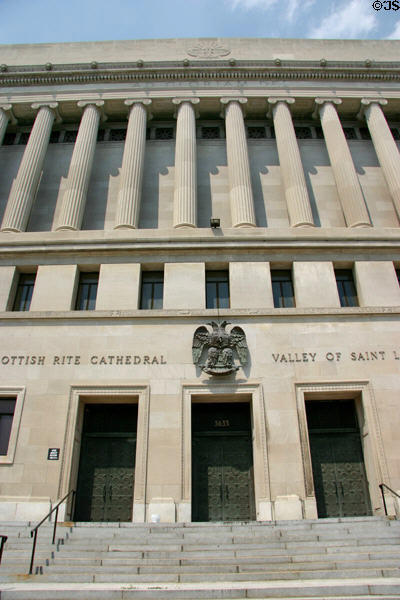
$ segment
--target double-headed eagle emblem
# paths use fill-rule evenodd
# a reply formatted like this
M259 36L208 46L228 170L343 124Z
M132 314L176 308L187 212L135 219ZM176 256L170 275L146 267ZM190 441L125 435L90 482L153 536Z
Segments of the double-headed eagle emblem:
M225 375L236 371L240 368L234 364L234 349L242 366L247 365L248 350L245 333L242 328L235 326L228 333L224 328L229 324L226 320L219 324L213 321L206 324L212 326L212 331L210 331L204 326L198 327L194 333L192 346L193 362L200 367L206 373L214 375ZM201 362L201 358L205 358L205 362Z

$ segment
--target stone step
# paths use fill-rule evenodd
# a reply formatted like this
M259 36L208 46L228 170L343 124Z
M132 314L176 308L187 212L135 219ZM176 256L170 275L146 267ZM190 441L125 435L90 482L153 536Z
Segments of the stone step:
M291 600L295 598L299 600L326 600L331 597L340 600L392 600L400 598L400 578L385 579L369 578L362 582L349 579L327 581L323 580L256 582L247 581L214 583L180 584L161 582L156 585L152 582L148 585L144 584L130 585L125 582L114 584L44 583L37 583L38 577L32 577L29 581L2 585L2 600L125 600L129 599L154 600L169 600L218 599L231 600L241 598L247 598Z

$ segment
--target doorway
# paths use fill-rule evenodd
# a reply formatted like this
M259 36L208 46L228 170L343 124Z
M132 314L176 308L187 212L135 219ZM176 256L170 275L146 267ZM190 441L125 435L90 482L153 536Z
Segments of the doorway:
M136 438L138 409L136 404L85 404L84 414L74 519L78 521L132 521L132 515L133 495L135 472Z
M314 400L306 402L306 411L314 485L319 518L334 517L362 516L371 514L371 507L356 409L354 400Z
M245 521L255 519L253 464L250 407L250 403L238 403L222 402L192 404L192 521Z

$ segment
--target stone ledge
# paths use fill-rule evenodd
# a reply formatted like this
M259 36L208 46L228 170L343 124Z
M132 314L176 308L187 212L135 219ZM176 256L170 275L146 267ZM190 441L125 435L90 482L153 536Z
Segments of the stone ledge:
M371 316L378 317L391 315L396 316L400 314L400 305L391 307L351 307L329 308L293 308L255 309L199 309L195 310L185 309L174 310L170 309L148 310L62 311L6 311L0 312L0 321L60 320L79 320L130 319L153 320L192 318L198 319L223 318L261 318L294 319L306 317L333 317L344 318L353 317L370 319Z

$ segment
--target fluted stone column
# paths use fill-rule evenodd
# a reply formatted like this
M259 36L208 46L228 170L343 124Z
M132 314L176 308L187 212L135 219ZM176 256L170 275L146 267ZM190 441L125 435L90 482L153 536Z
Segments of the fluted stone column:
M2 144L7 127L9 119L9 115L7 113L11 108L11 104L7 104L9 105L0 105L0 145Z
M387 103L387 100L381 99L377 100L363 99L361 102L364 109L364 114L378 159L386 180L392 199L395 209L400 221L400 156L398 148L394 140L381 107Z
M338 193L347 227L371 226L370 220L359 181L355 169L351 154L336 110L335 105L341 104L342 100L335 98L331 99L317 98L315 100L320 117L326 145L335 180Z
M100 108L104 105L104 101L78 101L78 106L84 109L77 136L66 181L60 214L58 219L57 230L79 230L81 226L92 168L96 146L97 136L100 118Z
M268 102L272 107L273 119L281 174L285 195L290 224L293 227L314 225L311 207L298 145L290 111L289 105L294 103L294 98L268 98Z
M28 222L31 210L36 194L42 171L44 161L55 116L55 110L59 104L55 103L36 103L32 105L33 110L39 109L26 147L21 162L17 175L13 183L4 216L1 228L2 231L20 232L25 230Z
M225 112L226 142L227 146L227 156L229 180L230 200L232 224L233 227L251 226L256 226L254 203L251 182L250 169L247 142L244 121L241 105L247 102L247 98L221 98L221 104L226 105Z
M150 99L138 100L126 100L124 105L131 106L130 110L122 163L120 183L114 229L125 228L138 228L141 200L144 162L146 139L146 130L147 114L146 107L152 103Z
M174 192L173 226L176 228L185 226L196 227L197 223L197 175L196 152L196 128L195 121L196 117L195 112L194 105L199 103L199 98L175 98L172 102L178 106L177 113L176 143L175 150L175 169Z

